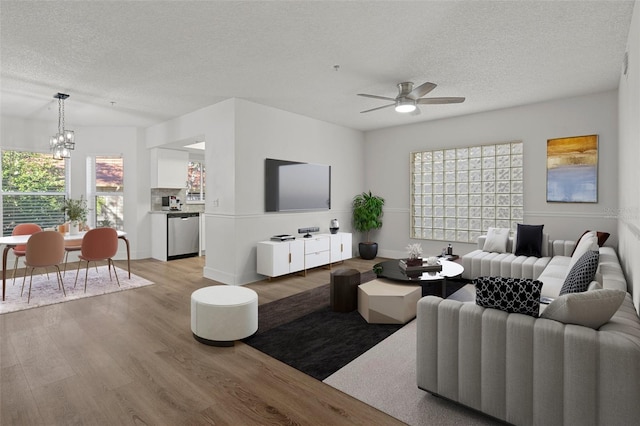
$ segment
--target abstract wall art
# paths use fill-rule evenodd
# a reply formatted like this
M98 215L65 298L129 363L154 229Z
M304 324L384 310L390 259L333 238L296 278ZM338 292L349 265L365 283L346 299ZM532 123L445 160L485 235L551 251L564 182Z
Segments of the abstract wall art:
M551 139L547 140L547 202L588 203L597 203L598 190L598 135L593 135Z

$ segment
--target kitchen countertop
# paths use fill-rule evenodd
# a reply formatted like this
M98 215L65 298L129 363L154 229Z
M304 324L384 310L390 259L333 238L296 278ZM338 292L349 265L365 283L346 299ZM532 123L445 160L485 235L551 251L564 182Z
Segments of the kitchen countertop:
M168 211L162 210L152 210L154 211L149 211L150 214L161 214L168 215L166 214L186 213L196 213L201 214L205 212L194 211L182 210L166 210Z

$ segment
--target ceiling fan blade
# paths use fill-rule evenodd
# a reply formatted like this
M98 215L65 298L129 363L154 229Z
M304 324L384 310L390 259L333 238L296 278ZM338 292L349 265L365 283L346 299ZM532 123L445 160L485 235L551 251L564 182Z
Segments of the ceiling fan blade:
M435 97L433 98L425 98L417 99L416 102L418 104L442 104L461 103L465 101L465 97Z
M395 106L395 103L391 104L390 104L375 108L363 111L360 112L362 113L366 113L381 109L393 106Z
M433 83L429 82L426 82L421 85L413 89L408 95L410 97L416 99L421 97L427 94L437 87L437 85Z
M358 96L360 96L377 99L387 100L391 101L395 101L395 98L386 97L382 96L366 94L358 94Z

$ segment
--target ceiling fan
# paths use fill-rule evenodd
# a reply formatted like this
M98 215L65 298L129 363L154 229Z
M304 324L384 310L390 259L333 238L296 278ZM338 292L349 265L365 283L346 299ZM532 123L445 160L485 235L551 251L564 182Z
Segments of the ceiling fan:
M415 88L412 82L403 82L397 84L399 94L395 98L366 94L357 94L360 96L391 101L393 103L360 112L366 113L393 106L397 112L419 114L420 112L416 105L435 104L443 104L460 103L465 101L465 97L442 97L422 98L427 94L437 87L436 83L426 82Z

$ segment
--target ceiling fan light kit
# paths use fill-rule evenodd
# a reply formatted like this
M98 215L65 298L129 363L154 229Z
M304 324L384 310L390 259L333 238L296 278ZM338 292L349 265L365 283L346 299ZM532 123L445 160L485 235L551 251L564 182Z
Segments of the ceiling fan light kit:
M426 82L415 88L412 82L403 82L397 84L399 94L394 98L376 95L366 94L357 94L359 96L390 101L395 102L390 104L363 111L360 113L366 113L390 107L395 105L395 111L401 113L412 113L417 114L421 111L417 107L418 104L426 105L429 104L443 104L460 103L465 101L465 97L449 97L427 98L421 98L437 87L435 83Z
M415 100L408 98L404 98L402 99L397 99L395 107L395 111L401 113L408 113L412 112L416 110L416 107Z

